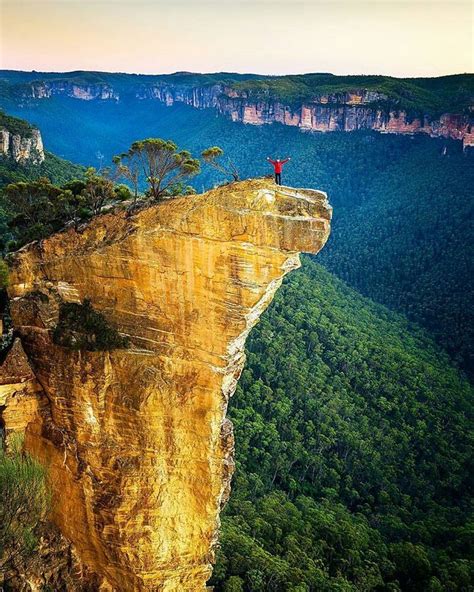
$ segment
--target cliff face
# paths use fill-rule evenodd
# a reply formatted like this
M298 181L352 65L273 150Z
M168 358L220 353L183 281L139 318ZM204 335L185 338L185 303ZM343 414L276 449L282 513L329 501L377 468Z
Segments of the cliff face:
M7 431L7 440L12 433L24 433L28 424L37 420L42 390L31 369L19 339L15 339L12 347L0 368L0 415Z
M237 92L232 88L219 85L192 88L187 86L163 85L141 89L137 94L138 98L155 98L170 106L179 101L199 109L214 108L221 114L235 121L256 125L275 123L297 127L303 130L324 132L369 129L385 133L411 134L416 133L425 133L434 137L442 137L470 141L471 132L474 128L474 118L468 115L445 113L437 119L433 119L426 115L422 117L410 117L407 112L388 106L388 97L381 93L361 89L353 91L320 95L298 107L293 108L277 100L252 98L245 92Z
M45 158L43 144L41 134L38 129L33 129L26 137L19 134L13 133L6 129L0 129L0 155L12 159L16 162L22 164L29 162L36 164L43 162Z
M31 97L39 99L49 98L56 95L62 95L83 100L92 100L96 99L105 100L118 100L119 96L117 92L109 85L104 83L98 84L83 84L65 81L51 82L44 82L41 81L32 83L30 88L31 92Z
M465 146L473 144L474 116L469 114L445 113L436 118L425 115L412 116L404 110L397 108L385 93L359 88L349 92L318 93L311 100L293 107L268 96L258 97L245 90L236 90L233 86L219 83L199 85L160 82L134 85L128 89L127 95L142 100L158 100L171 107L174 103L183 103L199 109L214 108L220 114L233 120L255 125L263 125L276 122L309 131L327 132L369 129L384 133L410 134L424 133L434 137L442 137L463 140ZM26 96L39 99L60 95L86 100L100 99L118 101L122 98L120 92L108 83L84 84L65 81L45 81L32 83Z
M12 317L35 375L45 392L39 399L39 413L26 429L26 448L48 467L53 490L53 520L72 543L84 567L101 577L101 591L203 591L211 570L219 524L219 512L228 497L233 466L232 424L225 418L228 399L233 393L244 363L244 346L247 335L273 297L285 274L299 266L299 251L317 253L328 239L331 211L324 193L280 187L267 180L253 180L230 185L196 196L171 200L128 217L124 212L100 216L79 232L72 229L18 251L11 264L10 292ZM82 303L86 299L118 332L129 337L127 347L106 351L80 351L56 345L52 336L64 303Z

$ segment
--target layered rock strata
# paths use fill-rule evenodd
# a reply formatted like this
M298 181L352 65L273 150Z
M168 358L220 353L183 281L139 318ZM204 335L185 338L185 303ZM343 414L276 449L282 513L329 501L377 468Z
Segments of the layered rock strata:
M0 428L5 431L2 435L6 444L13 433L23 435L27 426L38 419L38 413L42 394L42 390L33 373L18 337L14 342L3 363L0 367Z
M67 81L63 81L45 82L40 81L31 83L30 89L32 98L43 99L58 95L66 96L77 99L89 101L97 99L102 100L118 100L119 95L110 85L103 83L93 84L95 83L79 83Z
M363 130L368 129L383 133L408 134L424 133L430 136L462 140L465 146L472 145L472 135L474 131L474 103L467 112L451 113L447 112L435 117L425 114L413 114L397 105L397 101L382 92L360 88L345 92L319 93L307 100L291 105L264 93L258 94L223 83L207 84L188 84L173 82L152 82L131 84L126 90L116 88L106 83L83 83L61 80L57 81L38 81L30 83L23 92L24 98L47 99L53 96L65 96L82 100L105 100L119 102L126 97L141 100L157 100L169 106L180 102L198 109L214 109L221 115L235 121L256 125L276 123L299 128L304 131L322 132Z
M211 572L219 525L219 512L228 497L233 466L232 425L226 417L226 408L245 362L244 346L247 335L272 299L285 274L299 266L299 251L317 253L328 239L331 211L324 193L276 186L267 179L235 183L197 196L169 200L131 215L123 211L100 216L80 230L71 229L21 249L11 260L10 292L12 317L37 381L42 385L46 402L26 430L26 448L47 467L53 491L53 520L74 547L83 565L101 578L100 590L182 592L203 590ZM86 301L129 341L125 347L108 351L84 351L57 345L53 336L62 306Z
M433 137L442 137L460 140L474 131L474 119L472 115L444 113L438 118L433 118L427 115L412 116L404 110L390 104L388 97L382 93L360 89L349 92L322 94L296 107L291 107L276 99L252 97L245 92L237 92L232 88L219 85L204 87L195 87L171 85L144 87L136 94L140 98L157 99L169 106L175 103L184 103L199 109L213 108L231 120L254 125L262 125L276 123L299 128L306 131L322 132L343 131L347 132L364 129L368 129L384 133L409 134L424 133Z
M41 134L38 129L32 129L28 136L24 136L13 133L6 129L0 129L0 155L12 159L16 162L22 164L29 162L33 164L39 164L44 161L45 157L43 144Z

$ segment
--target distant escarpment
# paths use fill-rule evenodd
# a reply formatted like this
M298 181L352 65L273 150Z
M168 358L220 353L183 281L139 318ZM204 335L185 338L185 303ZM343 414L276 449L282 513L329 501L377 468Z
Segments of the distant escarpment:
M3 417L7 430L26 430L26 449L47 467L53 495L52 519L72 546L85 570L97 579L95 590L190 592L203 591L211 572L219 526L219 513L228 496L234 461L232 425L226 417L226 408L244 366L244 342L288 272L299 266L299 251L318 253L329 236L331 209L323 192L279 187L263 178L231 184L200 195L169 200L131 215L121 211L100 216L81 229L71 229L19 250L12 258L9 290L12 318L32 371L25 369L23 382L15 375L3 388Z
M40 131L23 120L8 116L0 111L0 156L10 159L17 163L22 164L30 163L35 164L39 164L43 162L45 157L42 139Z
M251 93L219 85L204 87L194 87L171 85L161 85L149 87L142 87L137 96L142 99L157 99L169 106L175 103L184 103L199 109L211 108L234 121L255 125L278 123L314 132L351 131L367 129L385 133L407 134L424 133L434 137L442 137L463 140L465 146L474 145L474 110L470 113L444 113L436 117L425 114L414 114L391 103L388 96L380 92L357 89L351 92L325 93L305 102L291 106L277 99L267 98L253 98Z
M31 92L31 97L38 99L50 98L57 95L65 96L86 101L99 99L100 100L119 100L119 95L109 84L90 84L78 82L65 81L49 82L38 81L32 82L29 88Z
M61 75L39 75L39 79L31 79L31 73L9 73L4 70L3 75L7 90L18 101L45 99L57 96L64 96L82 100L102 100L118 102L124 100L157 100L169 106L181 103L200 109L214 109L220 114L232 120L255 125L276 123L314 132L373 130L384 133L409 134L422 133L432 136L462 140L465 146L474 146L474 75L465 74L438 78L400 79L381 76L335 76L328 74L311 74L294 76L268 77L255 75L182 73L155 76L77 72Z

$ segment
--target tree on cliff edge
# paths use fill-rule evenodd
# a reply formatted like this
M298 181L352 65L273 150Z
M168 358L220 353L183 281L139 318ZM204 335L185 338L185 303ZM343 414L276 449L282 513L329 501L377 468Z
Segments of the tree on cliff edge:
M204 161L215 169L223 174L227 177L231 177L235 181L239 181L240 176L237 168L232 160L227 159L227 164L223 164L222 159L224 152L219 146L213 146L203 151L201 155Z
M145 181L148 185L147 194L155 200L174 193L173 189L181 185L183 181L199 173L200 169L199 160L193 158L189 152L184 150L179 151L177 146L174 142L156 138L151 138L134 142L126 153L114 158L114 162L123 176L133 183L136 195L141 182Z

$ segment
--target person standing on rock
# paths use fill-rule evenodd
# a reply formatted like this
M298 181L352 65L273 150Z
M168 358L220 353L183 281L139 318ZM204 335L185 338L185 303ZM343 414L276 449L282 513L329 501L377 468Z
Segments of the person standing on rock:
M276 160L272 160L269 156L266 160L272 164L274 168L275 178L275 183L279 185L281 185L281 178L282 168L284 164L291 160L289 157L281 161L278 157Z

